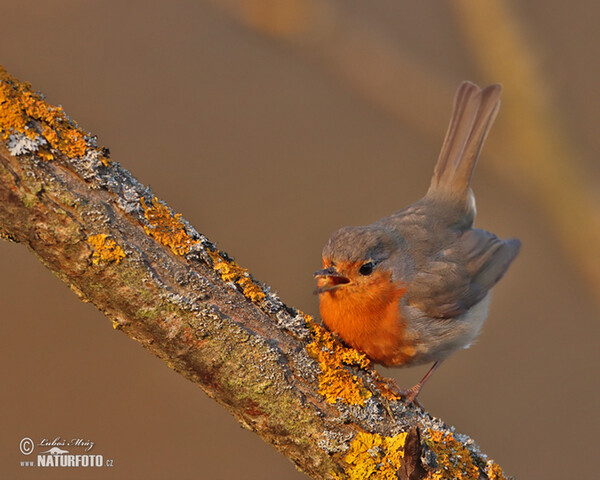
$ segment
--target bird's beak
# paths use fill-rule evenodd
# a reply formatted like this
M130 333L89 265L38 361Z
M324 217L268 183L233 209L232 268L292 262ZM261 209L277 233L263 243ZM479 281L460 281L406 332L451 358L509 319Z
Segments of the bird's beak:
M338 273L335 267L332 266L318 271L314 273L314 277L316 278L323 277L344 277Z
M315 272L314 276L318 279L318 286L314 293L315 294L319 294L339 288L341 285L349 283L350 281L347 277L339 273L336 268L332 266Z

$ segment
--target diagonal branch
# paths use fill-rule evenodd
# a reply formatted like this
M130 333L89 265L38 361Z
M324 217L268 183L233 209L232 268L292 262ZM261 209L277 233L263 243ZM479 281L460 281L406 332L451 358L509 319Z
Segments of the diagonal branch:
M254 280L249 273L155 197L152 192L118 164L60 108L49 105L26 84L19 81L0 68L0 236L24 244L85 302L91 302L113 322L114 327L137 341L224 406L245 427L255 432L293 461L303 471L314 478L452 478L468 474L470 478L505 478L500 468L480 453L474 442L416 407L405 407L362 354L341 345L307 315L282 303L268 288Z

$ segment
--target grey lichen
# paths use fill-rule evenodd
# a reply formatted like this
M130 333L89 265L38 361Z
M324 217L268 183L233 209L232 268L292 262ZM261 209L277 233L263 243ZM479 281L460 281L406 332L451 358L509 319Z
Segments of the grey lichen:
M10 134L6 144L9 151L13 156L17 156L25 154L37 152L40 147L47 145L47 141L42 136L38 135L33 139L23 133L15 132Z

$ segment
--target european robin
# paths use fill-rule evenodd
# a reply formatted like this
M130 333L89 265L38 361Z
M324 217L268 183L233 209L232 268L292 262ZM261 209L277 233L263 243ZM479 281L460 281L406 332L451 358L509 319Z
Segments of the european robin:
M458 89L450 122L428 191L421 200L369 225L344 227L334 232L322 250L323 269L316 272L321 317L326 327L337 334L346 344L363 352L374 362L387 366L398 367L434 362L432 367L422 380L413 387L403 392L408 403L415 400L425 382L441 362L456 350L469 347L478 334L487 315L491 289L499 281L519 251L520 241L516 239L502 240L492 233L473 227L476 210L470 182L481 148L499 109L501 93L501 85L492 85L482 89L470 82L464 82Z

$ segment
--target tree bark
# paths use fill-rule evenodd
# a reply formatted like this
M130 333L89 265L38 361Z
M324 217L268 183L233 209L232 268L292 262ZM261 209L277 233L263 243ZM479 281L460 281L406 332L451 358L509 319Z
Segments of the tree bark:
M379 376L365 356L344 346L307 315L282 303L273 293L164 204L126 170L108 158L108 151L96 145L94 137L77 126L60 108L49 105L26 84L19 81L0 68L0 236L24 244L83 300L95 304L113 323L114 327L136 340L226 408L237 420L283 453L311 478L505 478L499 466L481 454L473 441L417 407L405 405L392 391L395 387Z

